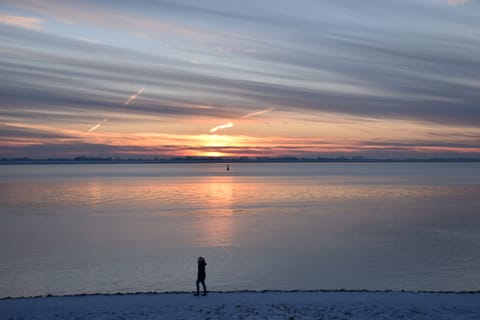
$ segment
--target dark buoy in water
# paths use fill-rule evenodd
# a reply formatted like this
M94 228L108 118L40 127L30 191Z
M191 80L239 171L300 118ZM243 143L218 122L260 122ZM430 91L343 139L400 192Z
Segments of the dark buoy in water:
M227 164L226 170L229 171L230 169L229 164Z

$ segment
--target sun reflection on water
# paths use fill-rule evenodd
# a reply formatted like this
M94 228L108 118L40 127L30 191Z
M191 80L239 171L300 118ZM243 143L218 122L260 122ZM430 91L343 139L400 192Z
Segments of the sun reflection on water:
M206 210L199 218L198 229L199 236L198 241L199 245L212 247L227 246L231 247L235 229L235 221L233 205L234 193L234 178L229 176L227 177L208 177L202 182L204 191L204 201L203 205Z

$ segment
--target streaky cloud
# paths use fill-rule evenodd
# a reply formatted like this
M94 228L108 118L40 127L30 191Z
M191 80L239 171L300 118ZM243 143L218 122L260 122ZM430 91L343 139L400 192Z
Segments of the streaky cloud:
M346 153L417 152L479 152L467 145L478 143L480 116L480 0L415 0L401 1L371 0L305 1L246 0L239 2L171 0L69 2L65 1L5 0L1 4L0 23L0 123L14 122L19 126L3 128L3 144L25 146L30 142L32 151L64 150L102 152L99 145L116 145L110 152L168 152L186 154L205 151L207 141L212 152L241 155L243 150L249 154L313 154L333 151ZM210 134L204 126L206 119L217 132L229 128L227 121L235 122L235 135ZM237 145L223 142L247 131L256 138L269 137L264 141L248 139ZM166 132L171 134L204 133L202 137L153 137ZM274 109L278 112L268 114L269 127L256 125L254 120ZM300 138L316 136L331 139L330 143ZM35 136L35 126L50 126ZM110 130L98 130L107 120ZM96 42L84 42L81 37L94 38ZM69 135L69 139L56 138L58 134ZM148 95L142 95L144 90L140 86L148 88ZM381 123L378 128L364 124ZM22 123L31 127L20 129ZM462 138L462 132L472 136Z
M124 103L125 106L129 105L131 101L132 101L138 97L139 95L143 93L144 89L143 87L137 91L138 92L134 94L127 99ZM104 120L100 122L91 128L87 131L88 133L92 132L97 129L101 126L106 122L108 121L108 119L104 119Z
M45 1L25 0L20 1L4 0L5 3L42 15L50 17L67 24L79 24L86 23L95 26L108 29L120 29L140 37L145 34L150 35L157 35L158 33L169 34L174 34L189 39L194 39L203 36L207 36L207 34L193 28L173 22L168 22L143 16L136 15L129 10L122 9L117 6L113 6L105 5L97 1L86 1L79 3L66 1L52 0Z
M114 88L106 88L104 83L110 81L116 84L124 84L125 80L148 83L154 93L161 88L165 100L171 98L170 91L184 92L183 97L195 104L205 104L197 98L207 91L211 93L209 104L224 105L240 100L248 104L266 108L276 105L301 112L332 112L357 116L408 119L442 124L453 122L470 126L478 124L479 115L477 102L480 97L477 77L480 61L477 56L465 53L480 51L480 41L468 37L456 39L457 45L465 49L451 56L441 51L435 37L425 40L438 50L427 52L408 45L402 46L389 40L384 43L369 38L368 29L360 26L356 32L349 35L326 33L327 37L307 39L324 44L335 52L351 52L354 58L326 57L299 43L296 49L277 49L249 54L249 58L261 63L274 62L279 66L269 77L285 78L289 82L267 81L258 80L268 74L259 70L252 78L236 77L234 71L210 65L210 72L196 72L185 67L178 60L132 50L102 45L94 45L37 32L30 32L5 28L0 31L0 39L8 43L23 42L22 49L16 48L20 55L9 54L9 59L0 65L5 81L0 87L16 83L20 86L35 86L41 88L38 92L44 91L42 78L62 84L62 89L56 94L45 95L45 105L64 104L65 93L77 95L75 91L82 86L91 91L101 87L105 92ZM142 104L138 108L138 112L167 113L171 112L190 116L187 109L179 110L161 106L148 108ZM64 46L81 51L85 56L76 56L57 53L55 49ZM27 51L23 48L29 43L40 46L44 43L49 44L50 50ZM105 95L91 105L110 105L112 100ZM300 71L294 75L284 73L285 66ZM398 69L387 61L395 61L409 68ZM33 63L29 56L45 60L46 64ZM115 52L119 60L103 60ZM314 85L303 88L298 79ZM341 88L358 87L358 93ZM30 99L24 96L17 96L14 100ZM73 90L66 90L65 85L70 83ZM11 92L5 92L5 97L13 96ZM215 71L229 70L227 74ZM199 112L191 109L193 116ZM319 78L326 71L327 77ZM179 65L183 68L175 68L171 65ZM388 39L389 33L381 37ZM309 74L302 73L309 69ZM322 88L323 83L329 84Z

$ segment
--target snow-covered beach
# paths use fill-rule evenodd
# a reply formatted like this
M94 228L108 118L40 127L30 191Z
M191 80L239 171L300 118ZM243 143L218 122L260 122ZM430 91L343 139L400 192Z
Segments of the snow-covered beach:
M86 295L51 297L0 299L0 319L246 319L416 319L480 319L480 293L378 292L344 291L303 291L283 292L268 291L264 292L213 292L205 297L195 297L190 293L163 293L100 295Z

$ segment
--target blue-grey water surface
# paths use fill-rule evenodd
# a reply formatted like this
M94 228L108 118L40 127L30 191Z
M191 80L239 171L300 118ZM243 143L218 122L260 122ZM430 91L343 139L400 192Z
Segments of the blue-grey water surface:
M201 255L207 258L207 284L210 290L317 289L480 290L480 163L231 163L229 173L223 164L116 164L60 165L0 165L0 297L79 293L193 290L196 270L196 258Z

